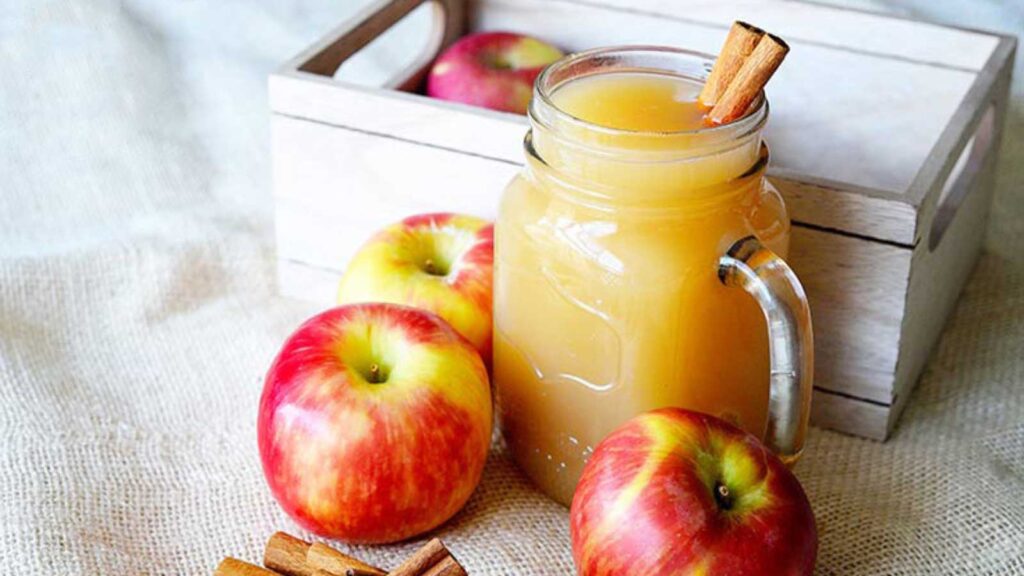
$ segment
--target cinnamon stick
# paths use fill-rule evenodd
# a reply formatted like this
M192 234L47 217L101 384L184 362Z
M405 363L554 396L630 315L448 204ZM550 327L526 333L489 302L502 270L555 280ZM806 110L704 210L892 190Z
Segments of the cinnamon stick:
M377 571L365 570L357 568L348 568L343 576L376 576L378 572Z
M390 573L390 576L423 576L430 569L450 555L447 549L439 539L434 538L418 550L397 568Z
M311 547L310 543L282 532L277 532L271 536L266 545L263 562L264 566L286 576L312 576L313 570L307 566L306 561L307 550Z
M740 21L735 21L731 27L721 51L703 87L698 99L700 103L708 109L713 108L725 92L744 63L753 51L765 33L762 29Z
M465 569L450 555L445 557L431 568L424 572L424 576L467 576Z
M319 569L313 571L311 576L374 576L376 573L353 568L348 568L341 574Z
M305 561L306 566L312 571L321 570L337 576L387 576L385 571L345 554L321 543L312 543L306 552Z
M789 47L782 39L771 34L765 34L732 80L725 92L707 115L708 122L713 125L719 125L731 122L743 116L752 102L756 99L788 53Z
M229 557L223 560L218 566L214 573L214 576L281 576L277 573L243 561Z

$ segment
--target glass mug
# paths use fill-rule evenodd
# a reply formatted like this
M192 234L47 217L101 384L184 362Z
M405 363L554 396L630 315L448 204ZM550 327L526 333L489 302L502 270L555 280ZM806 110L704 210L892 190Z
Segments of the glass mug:
M530 129L525 139L526 166L504 192L496 225L493 377L502 432L517 464L546 494L568 505L584 464L599 440L632 416L658 407L677 406L721 416L761 438L787 463L794 463L802 450L809 412L813 364L811 320L802 287L782 258L788 251L789 223L781 197L764 179L769 153L761 137L769 109L763 94L744 118L719 127L700 126L696 97L712 63L711 56L669 48L623 47L593 50L570 56L550 66L537 80L529 113ZM676 100L690 100L690 106L672 107Z

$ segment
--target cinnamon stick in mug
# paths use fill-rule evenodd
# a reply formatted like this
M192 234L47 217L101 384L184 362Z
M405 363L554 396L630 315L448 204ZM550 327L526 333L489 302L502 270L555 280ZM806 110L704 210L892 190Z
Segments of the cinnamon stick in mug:
M725 92L747 59L765 34L763 30L744 22L736 21L732 25L722 49L712 68L699 96L698 101L707 109L713 108Z
M719 125L729 123L743 116L752 102L756 99L788 53L790 48L782 39L771 34L765 34L732 80L725 92L707 115L708 122L713 125Z

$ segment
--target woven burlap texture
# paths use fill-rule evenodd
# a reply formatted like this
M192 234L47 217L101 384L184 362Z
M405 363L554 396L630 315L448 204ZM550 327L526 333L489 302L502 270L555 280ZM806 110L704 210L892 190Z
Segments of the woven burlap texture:
M255 443L256 408L264 373L283 338L317 308L276 296L268 145L265 73L355 9L349 2L254 3L240 0L211 3L13 1L0 8L0 247L0 574L208 574L225 554L257 561L266 538L277 529L302 534L272 501L262 478ZM993 238L891 442L881 444L814 429L797 470L820 522L820 574L1024 574L1024 260L1013 252L1020 247L1020 192L1008 191L997 199ZM567 512L535 492L498 448L491 456L482 485L466 508L438 532L474 575L571 573ZM358 556L391 567L417 545L357 549ZM1009 140L1006 164L1021 166L1020 145ZM1010 124L1020 129L1019 107Z

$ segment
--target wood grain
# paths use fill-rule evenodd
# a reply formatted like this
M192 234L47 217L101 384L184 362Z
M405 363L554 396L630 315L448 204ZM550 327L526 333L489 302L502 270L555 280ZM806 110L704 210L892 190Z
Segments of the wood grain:
M518 163L522 161L522 140L527 128L525 116L487 110L463 104L443 101L407 92L383 90L349 84L328 78L300 72L274 74L270 77L268 91L272 110L278 114L306 119L437 147L446 148Z
M517 165L455 154L449 151L275 115L272 121L276 228L279 256L307 262L315 266L337 269L343 266L372 231L416 213L450 211L455 207L461 212L488 218L495 217L499 197L506 184L520 170ZM396 158L402 158L402 170L394 170Z
M883 406L818 390L814 391L811 406L811 423L816 426L875 440L885 440L887 436L887 425L891 411L890 406Z
M794 226L792 230L790 253L787 260L803 284L810 303L815 335L815 387L887 404L891 403L893 380L897 362L901 328L912 254L910 249Z
M902 199L889 194L824 179L809 177L779 167L769 168L768 178L784 197L788 213L793 221L825 229L855 234L878 240L902 245L910 249L916 242L917 209Z

